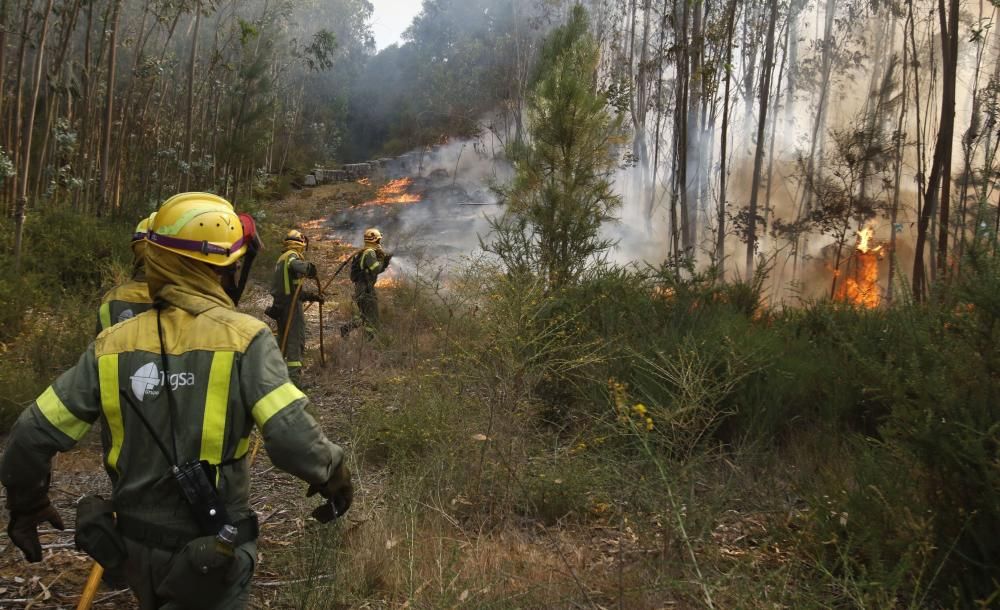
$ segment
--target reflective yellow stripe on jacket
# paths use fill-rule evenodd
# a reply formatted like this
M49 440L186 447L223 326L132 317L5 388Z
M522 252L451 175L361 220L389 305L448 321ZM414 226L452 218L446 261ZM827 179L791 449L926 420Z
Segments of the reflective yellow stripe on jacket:
M235 352L227 351L225 352L216 352L213 356L206 395L202 431L200 459L212 464L218 464L222 462L224 457L225 433L227 426L227 415L230 383Z
M376 251L370 248L366 249L362 255L362 265L366 267L367 271L374 273L380 264ZM369 254L375 259L366 265L364 265L365 261L369 259Z
M118 354L109 354L99 357L98 362L100 389L102 408L107 423L111 441L107 456L107 466L118 472L118 459L120 455L124 438L124 428L119 391L119 379Z
M289 406L299 399L305 398L305 396L292 382L287 382L268 393L255 404L252 410L253 417L258 427L263 429L268 420L283 409Z
M284 295L292 295L292 290L291 286L292 282L289 271L289 267L292 261L298 259L298 254L293 250L288 250L279 257L279 262L282 266L284 286Z
M70 411L56 394L53 388L49 387L36 401L37 406L42 414L54 427L74 440L79 441L90 428L91 424L79 418Z
M99 311L99 315L100 323L103 330L111 326L111 321L110 302L104 302L100 307Z

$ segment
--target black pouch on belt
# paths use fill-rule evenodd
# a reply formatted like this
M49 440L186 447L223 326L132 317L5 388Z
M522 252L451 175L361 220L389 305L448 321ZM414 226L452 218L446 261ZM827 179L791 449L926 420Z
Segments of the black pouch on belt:
M121 566L127 557L125 542L115 526L114 515L114 508L111 502L100 496L93 495L82 498L77 505L75 541L76 547L85 552L106 569L112 570Z
M240 551L240 559L237 558L237 553L220 545L215 536L203 536L195 539L186 544L172 559L165 576L157 586L156 593L186 609L214 608L238 580L244 562L249 561L247 554Z

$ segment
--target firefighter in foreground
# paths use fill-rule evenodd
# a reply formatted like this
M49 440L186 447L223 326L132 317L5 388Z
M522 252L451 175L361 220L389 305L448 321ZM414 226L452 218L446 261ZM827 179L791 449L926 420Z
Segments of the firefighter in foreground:
M289 376L299 386L301 376L302 360L305 349L306 329L302 303L312 301L325 302L322 296L300 285L307 278L315 278L317 274L316 266L303 258L308 245L308 240L299 230L291 229L283 240L284 250L279 257L274 270L271 292L273 303L267 314L277 322L279 344L284 341L284 354Z
M364 245L352 258L350 264L350 278L354 285L354 299L359 315L340 327L341 336L346 337L354 328L363 327L367 338L372 339L378 327L378 301L375 286L378 276L387 269L392 258L392 254L384 252L381 244L382 236L378 229L370 228L363 233Z
M308 398L289 381L277 344L266 324L236 311L220 283L220 275L243 255L246 248L240 220L226 200L206 193L183 193L165 201L153 222L147 238L147 279L155 308L103 331L70 370L62 375L18 417L0 464L0 481L6 488L10 520L7 534L30 562L43 559L37 529L43 521L62 529L62 519L49 500L51 460L55 453L72 448L99 418L103 423L103 458L113 487L110 501L91 495L78 502L76 543L107 569L123 568L142 609L228 609L245 607L256 558L257 521L249 506L248 450L251 430L257 425L273 464L311 484L306 495L320 494L328 500L312 514L324 523L349 510L353 492L342 449L327 439L314 419L305 412Z
M148 230L150 222L155 217L155 213L140 221L136 227L131 240L131 247L133 254L133 271L131 280L113 288L104 295L99 311L97 330L98 333L112 325L130 318L151 308L152 304L145 276L145 262L146 248L145 235Z

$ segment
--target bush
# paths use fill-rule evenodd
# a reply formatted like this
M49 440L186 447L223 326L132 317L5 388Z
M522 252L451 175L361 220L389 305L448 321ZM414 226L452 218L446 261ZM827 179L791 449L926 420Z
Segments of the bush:
M29 216L25 226L25 247L21 274L15 274L12 255L0 254L0 345L5 353L0 365L0 385L5 388L0 400L0 426L6 428L26 404L35 398L62 371L74 364L93 336L99 300L103 290L124 279L131 271L131 255L128 246L133 224L118 220L98 219L62 209L44 211ZM12 225L6 221L0 225L0 234L12 235Z

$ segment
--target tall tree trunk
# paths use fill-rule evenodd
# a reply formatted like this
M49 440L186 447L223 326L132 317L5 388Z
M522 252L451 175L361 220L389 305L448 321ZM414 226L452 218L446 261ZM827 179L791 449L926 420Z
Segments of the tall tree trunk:
M201 15L200 1L195 4L195 20L192 38L188 73L187 106L185 141L184 151L187 168L183 182L183 190L189 190L192 167L192 147L194 104L194 86L196 62Z
M21 145L22 129L22 116L24 108L23 96L24 86L24 65L26 60L27 46L32 2L28 1L25 6L20 35L20 43L18 53L15 83L15 93L14 110L11 127L8 131L9 141L6 148L13 153L13 162L15 170L15 174L9 184L9 199L15 202L15 218L18 218L23 210L17 202L20 181L27 179L20 174L23 150Z
M679 131L675 153L677 157L677 174L676 187L679 192L680 232L681 246L689 255L692 245L690 241L690 208L688 186L688 159L690 152L688 127L689 127L688 115L690 108L688 103L690 92L690 53L688 29L690 17L690 3L686 0L681 0L682 6L679 22L680 27L676 34L677 58L677 76L676 80L677 98L675 110L676 118L676 127ZM678 10L675 2L674 11Z
M664 111L663 88L663 65L666 52L666 40L668 5L668 0L664 0L660 26L660 42L658 50L658 59L656 95L655 99L656 117L654 132L654 148L652 172L645 214L647 221L647 231L649 231L656 203L657 183L661 142L661 128Z
M753 265L757 239L756 234L757 203L760 185L764 152L765 134L770 94L771 78L773 67L775 36L778 8L777 0L771 0L767 37L760 89L760 108L757 129L757 138L748 215L747 247L746 258L746 281L751 281L753 276Z
M721 134L720 141L720 181L717 220L717 227L715 259L719 267L719 278L724 281L725 277L725 255L727 178L728 146L728 132L730 113L731 85L732 81L732 52L734 44L732 40L735 23L736 7L736 0L730 0L728 11L727 32L725 40L726 48L726 59L723 67L726 72Z
M633 82L634 93L631 97L630 111L635 135L633 139L633 154L637 171L633 173L632 190L634 201L641 202L648 183L648 176L647 172L649 159L648 148L646 140L646 117L648 110L648 78L649 68L647 64L651 9L651 0L643 0L643 24L638 61ZM635 15L635 2L632 3L633 19L632 30L634 38ZM633 37L631 44L630 55L635 56L635 41ZM651 218L647 218L647 231L651 229Z
M116 76L117 50L117 38L121 4L122 0L114 0L113 12L111 17L107 75L107 86L105 100L104 127L102 142L100 185L101 206L98 210L98 215L111 208L109 177L111 170L111 146L112 130L114 119L114 95Z
M0 128L2 128L4 123L4 107L3 103L5 96L4 87L6 83L6 37L8 22L8 0L0 0ZM8 210L2 188L0 191L0 206L6 216ZM0 145L5 144L6 140L0 139ZM5 152L9 155L11 151L8 148Z
M822 42L821 67L819 79L820 89L815 116L811 131L810 150L806 169L805 184L797 215L798 221L805 218L812 212L813 180L822 170L822 160L824 153L825 132L834 52L836 45L833 30L835 19L837 0L827 0L825 12L824 37ZM795 251L794 274L798 273L798 259L800 251L808 250L808 235L801 246L796 238Z
M902 96L899 114L894 135L894 179L893 200L890 215L889 267L886 297L887 304L891 304L894 298L894 280L898 265L897 244L897 226L899 206L901 193L900 193L906 125L908 76L910 71L908 49L905 43L906 28L904 24L903 39L903 65Z
M39 158L40 164L36 179L34 198L39 200L44 186L45 169L49 165L47 161L50 140L53 130L53 124L58 114L58 102L61 95L59 91L64 91L68 88L66 84L66 73L68 69L65 65L65 61L75 27L82 0L75 0L71 9L62 15L63 31L55 58L51 64L48 73L48 79L52 82L63 84L46 96L46 118Z
M701 132L701 94L704 83L704 76L702 72L702 60L704 45L704 37L702 29L704 4L703 0L694 0L689 2L693 15L687 55L690 67L688 74L688 104L686 134L687 138L686 170L685 175L688 182L684 185L685 193L685 204L688 208L688 221L685 227L684 241L686 250L693 253L695 249L698 229L699 208L698 201L701 189L701 173L705 156L700 138Z
M943 278L947 267L947 250L952 152L954 131L958 38L958 0L950 0L950 9L946 13L945 0L938 0L938 8L941 31L943 75L941 111L937 140L925 197L925 204L919 219L913 273L915 300L922 300L926 290L926 279L923 262L924 254L933 208L932 202L940 196L940 219L937 249L937 267Z
M21 174L20 187L15 214L15 234L14 243L15 273L19 273L22 255L23 230L27 205L30 169L32 136L34 129L34 122L37 104L43 78L44 56L49 21L51 14L54 0L48 0L43 16L33 72L34 78L32 95L24 131L24 155L23 168Z

